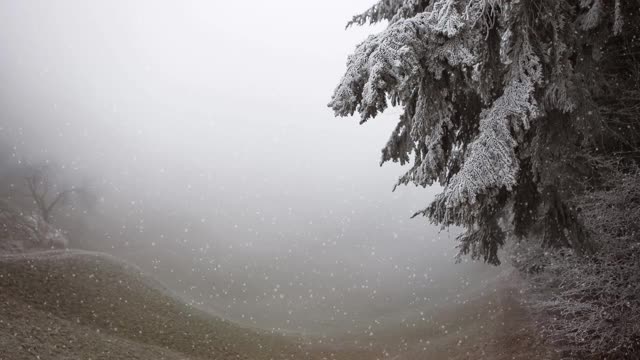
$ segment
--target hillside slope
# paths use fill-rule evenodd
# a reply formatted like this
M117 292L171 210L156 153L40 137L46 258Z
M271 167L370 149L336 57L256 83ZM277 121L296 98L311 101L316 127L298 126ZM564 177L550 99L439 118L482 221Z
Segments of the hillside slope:
M186 305L156 282L144 276L139 269L103 254L72 251L52 251L17 255L0 255L0 346L3 350L0 360L37 359L49 359L292 359L297 358L295 346L280 336L242 328Z

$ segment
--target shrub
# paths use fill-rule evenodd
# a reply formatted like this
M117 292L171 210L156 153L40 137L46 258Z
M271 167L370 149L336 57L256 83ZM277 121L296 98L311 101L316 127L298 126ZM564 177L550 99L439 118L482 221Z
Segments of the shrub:
M574 358L585 359L592 358L627 359L640 357L640 169L635 165L622 165L618 163L600 161L600 166L609 172L601 188L576 197L572 204L579 212L581 220L598 247L598 251L589 256L578 256L571 250L546 251L523 243L515 247L511 253L513 262L531 281L532 305L539 315L539 325L543 335L548 341L562 350L564 355Z

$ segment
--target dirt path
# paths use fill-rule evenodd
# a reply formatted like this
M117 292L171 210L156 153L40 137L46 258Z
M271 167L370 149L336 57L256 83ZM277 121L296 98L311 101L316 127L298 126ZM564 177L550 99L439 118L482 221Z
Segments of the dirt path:
M485 289L456 304L440 308L424 316L425 320L423 324L388 331L368 341L374 345L358 348L351 346L325 348L322 355L330 359L343 360L366 360L373 359L396 360L460 360L464 359L509 360L553 360L558 359L553 351L542 344L534 329L532 317L523 301L521 290L522 282L515 276L511 274L498 278Z

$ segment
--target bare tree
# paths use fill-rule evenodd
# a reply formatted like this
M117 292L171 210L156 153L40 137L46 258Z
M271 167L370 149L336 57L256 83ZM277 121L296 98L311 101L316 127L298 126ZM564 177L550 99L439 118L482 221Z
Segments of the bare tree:
M68 240L63 231L44 221L39 214L26 215L13 208L5 201L0 200L0 253L7 253L22 252L28 249L37 248L66 248L68 244Z
M46 223L51 223L53 212L59 207L67 203L73 194L88 198L90 194L87 190L83 188L73 187L60 189L51 182L51 175L47 166L42 166L38 168L32 167L25 179L26 184L28 191L28 195L32 200L36 207L39 214Z

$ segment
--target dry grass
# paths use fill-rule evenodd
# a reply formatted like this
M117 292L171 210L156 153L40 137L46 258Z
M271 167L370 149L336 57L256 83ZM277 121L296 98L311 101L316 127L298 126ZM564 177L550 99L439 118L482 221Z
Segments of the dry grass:
M132 358L149 359L163 358L208 359L300 359L296 346L280 336L243 328L209 315L181 302L160 285L146 277L136 268L101 254L82 252L51 251L51 252L0 256L0 326L0 340L4 349L12 349L9 359L31 358L41 350L41 359L71 359L81 352L83 359L92 358L127 359ZM104 352L121 355L101 356Z

